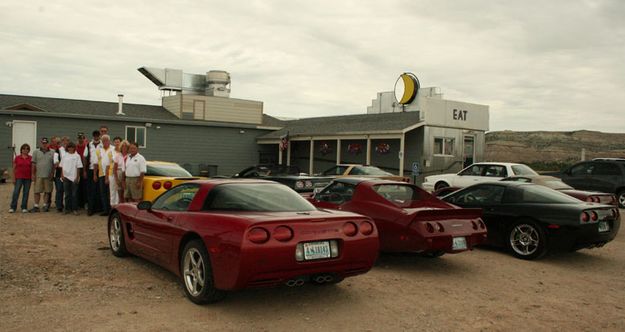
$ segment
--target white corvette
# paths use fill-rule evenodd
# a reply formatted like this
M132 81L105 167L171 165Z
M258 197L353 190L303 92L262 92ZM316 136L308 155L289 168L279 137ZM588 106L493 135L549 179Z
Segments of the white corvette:
M482 182L491 181L497 181L509 176L518 175L537 175L536 172L526 165L513 163L483 162L473 164L462 170L456 174L446 174L427 176L422 186L424 190L431 191L438 190L445 187L453 187L462 188Z

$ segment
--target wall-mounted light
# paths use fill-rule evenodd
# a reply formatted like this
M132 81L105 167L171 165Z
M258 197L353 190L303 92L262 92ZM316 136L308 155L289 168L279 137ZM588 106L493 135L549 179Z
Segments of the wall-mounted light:
M149 128L152 127L152 123L148 122L146 124L145 122L145 127Z
M156 126L156 129L160 129L161 127L160 126Z
M245 130L240 130L239 132L240 134L244 134L245 132Z
M13 126L13 122L12 121L8 121L4 123L6 124L5 125L10 128Z

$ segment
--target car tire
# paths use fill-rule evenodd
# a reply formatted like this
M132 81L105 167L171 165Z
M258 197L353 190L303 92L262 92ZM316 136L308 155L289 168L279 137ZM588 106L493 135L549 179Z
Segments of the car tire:
M420 256L427 258L437 258L442 256L446 253L445 252L440 250L438 251L429 251L420 253Z
M181 279L185 293L190 300L197 304L203 304L217 302L221 300L226 296L226 292L215 288L214 283L212 269L208 253L202 241L196 239L188 242L185 246L180 257L180 269Z
M117 257L123 257L128 255L128 253L125 244L125 240L124 236L123 225L120 214L115 212L110 215L108 226L108 232L109 244L112 254Z
M513 255L518 258L528 260L540 259L542 257L547 253L548 247L545 231L541 225L531 220L519 220L510 227L507 233L506 241L508 248Z
M435 183L434 191L439 190L443 188L449 187L449 184L443 181L442 181Z
M617 200L619 208L625 208L625 189L621 190L617 193Z

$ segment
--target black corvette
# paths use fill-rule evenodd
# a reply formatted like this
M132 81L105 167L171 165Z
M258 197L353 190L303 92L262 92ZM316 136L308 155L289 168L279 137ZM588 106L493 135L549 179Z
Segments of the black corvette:
M600 247L615 238L620 226L620 217L619 210L613 206L584 202L552 189L530 183L508 182L493 182L474 185L455 192L441 199L462 207L483 209L483 219L488 228L488 244L508 248L514 256L524 259L538 259L550 251L574 251L579 249Z
M233 178L257 178L274 181L284 184L295 190L297 193L312 193L316 189L320 190L332 181L332 177L326 177L310 176L303 173L296 166L274 165L258 165L249 167L234 175Z

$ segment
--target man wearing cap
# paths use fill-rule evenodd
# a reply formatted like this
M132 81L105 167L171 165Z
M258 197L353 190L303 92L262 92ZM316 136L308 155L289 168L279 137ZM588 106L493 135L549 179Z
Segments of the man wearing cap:
M47 138L43 137L40 141L40 149L33 152L32 161L34 165L32 168L32 177L35 181L34 199L35 201L34 206L31 210L31 212L40 212L39 205L41 197L41 193L44 193L44 203L42 209L43 212L48 212L49 208L48 204L52 190L55 167L54 169L54 156L55 152L49 149L49 143Z

